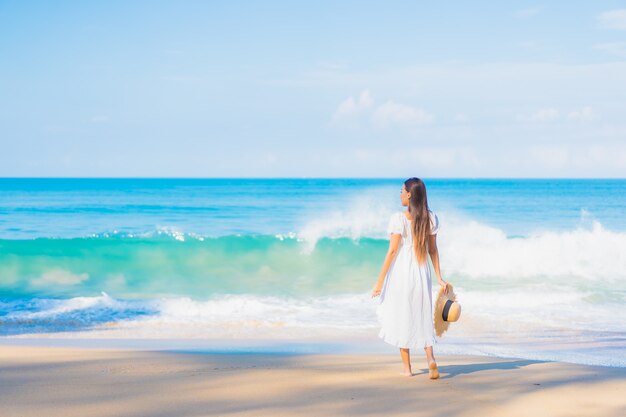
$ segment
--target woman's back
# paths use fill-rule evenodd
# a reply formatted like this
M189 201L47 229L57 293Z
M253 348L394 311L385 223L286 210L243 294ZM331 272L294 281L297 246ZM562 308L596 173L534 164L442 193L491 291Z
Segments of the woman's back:
M392 214L387 229L387 233L397 233L401 235L401 248L412 247L413 243L412 224L412 220L408 219L404 212L400 211ZM437 216L431 211L429 211L431 226L431 234L437 234L439 227L439 221Z

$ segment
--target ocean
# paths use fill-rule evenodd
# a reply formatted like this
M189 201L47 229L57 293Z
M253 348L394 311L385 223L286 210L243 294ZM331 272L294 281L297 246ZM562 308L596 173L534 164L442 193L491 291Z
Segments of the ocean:
M385 228L392 212L403 210L399 197L403 179L121 179L1 178L0 183L0 344L26 340L92 340L105 345L113 340L173 341L192 340L199 347L227 350L293 351L396 352L377 337L376 300L369 297L388 248ZM626 321L619 314L626 306L626 179L425 179L430 207L440 219L438 242L443 278L453 284L463 309L461 319L435 344L435 354L473 354L625 367L626 363ZM433 274L433 291L439 288Z

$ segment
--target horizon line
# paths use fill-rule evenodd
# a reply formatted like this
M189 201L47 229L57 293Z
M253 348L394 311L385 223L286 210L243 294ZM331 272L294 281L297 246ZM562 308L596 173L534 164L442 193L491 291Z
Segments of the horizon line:
M183 179L198 180L227 180L231 179L238 180L283 180L306 179L336 179L340 180L344 179L351 180L383 180L387 179L394 180L400 179L406 177L350 177L332 176L326 177L320 176L274 177L270 176L266 177L189 177L183 176L177 177L173 176L167 177L151 177L131 176L109 177L105 176L99 177L80 176L68 177L58 176L43 177L35 176L31 177L13 176L0 176L0 180L19 179L39 179L43 180L50 179L90 179L94 180L125 179L165 180ZM520 177L495 177L485 176L465 177L461 176L457 177L429 177L425 176L420 178L435 180L536 180L626 180L626 177Z

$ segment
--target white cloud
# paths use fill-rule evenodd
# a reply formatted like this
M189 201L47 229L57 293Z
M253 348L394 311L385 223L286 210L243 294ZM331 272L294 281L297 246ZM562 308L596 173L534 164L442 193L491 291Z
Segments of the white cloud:
M69 271L62 269L54 269L44 273L38 278L31 281L32 284L37 286L52 285L73 285L78 284L90 278L88 273L75 274Z
M609 29L626 30L626 9L620 9L618 10L614 10L601 13L597 18L600 24L605 28Z
M392 124L423 124L430 123L433 119L433 115L428 113L422 109L402 104L390 100L385 103L377 107L373 115L373 119L374 123L380 126L386 126Z
M350 97L340 103L332 118L333 122L347 122L368 121L379 127L383 127L395 125L414 125L430 123L433 119L433 115L428 113L422 109L390 100L380 105L376 106L373 98L369 90L363 90L357 98Z
M340 103L333 116L333 120L338 121L343 119L355 117L369 109L373 106L374 101L369 90L362 91L357 99L350 97Z
M372 117L377 107L389 100L422 108L435 115L435 122L415 128L400 129L397 135L385 136L391 146L405 149L413 143L435 143L439 146L459 146L470 143L481 160L481 167L474 169L461 164L449 168L433 169L428 173L441 176L540 176L625 177L626 164L618 164L623 160L624 150L616 149L615 157L610 151L594 151L594 164L590 162L587 145L592 142L610 149L613 144L623 142L626 135L626 123L622 117L622 104L626 91L626 61L609 60L601 63L573 64L541 63L503 63L423 65L375 71L348 71L335 73L332 77L299 79L304 85L326 91L352 89L355 100L366 85L377 100L359 119L361 129L352 137L345 131L330 133L348 143L373 144L386 132L373 130ZM338 156L338 162L327 170L346 175L369 175L374 168L385 175L392 175L412 165L383 164L378 158L375 165L357 162L344 169ZM473 123L464 124L455 122L455 114L467 111ZM537 149L531 154L526 147L531 145L555 145L544 151ZM328 118L342 100L350 95L346 94L327 110ZM326 172L315 164L306 172ZM522 124L512 123L518 113ZM539 161L541 154L548 160ZM559 146L568 146L560 151ZM529 170L536 165L538 170ZM450 103L456 103L453 110Z
M610 43L603 43L594 45L595 49L601 50L615 56L622 57L626 57L626 42L612 42Z
M590 121L594 119L595 119L595 114L590 106L586 106L580 110L570 112L568 115L568 119L572 120L581 121Z
M559 117L560 113L558 109L554 108L543 108L529 115L521 114L517 116L518 121L527 122L539 122L537 123L547 122L555 120Z

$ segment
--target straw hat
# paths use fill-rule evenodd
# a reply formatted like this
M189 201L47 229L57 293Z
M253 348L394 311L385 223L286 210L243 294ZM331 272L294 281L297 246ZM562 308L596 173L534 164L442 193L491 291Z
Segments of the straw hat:
M444 294L443 287L439 288L438 296L435 304L434 315L434 325L437 336L441 337L446 330L447 332L450 323L458 320L461 313L461 306L456 300L456 296L452 284L448 283L448 289L447 294Z

